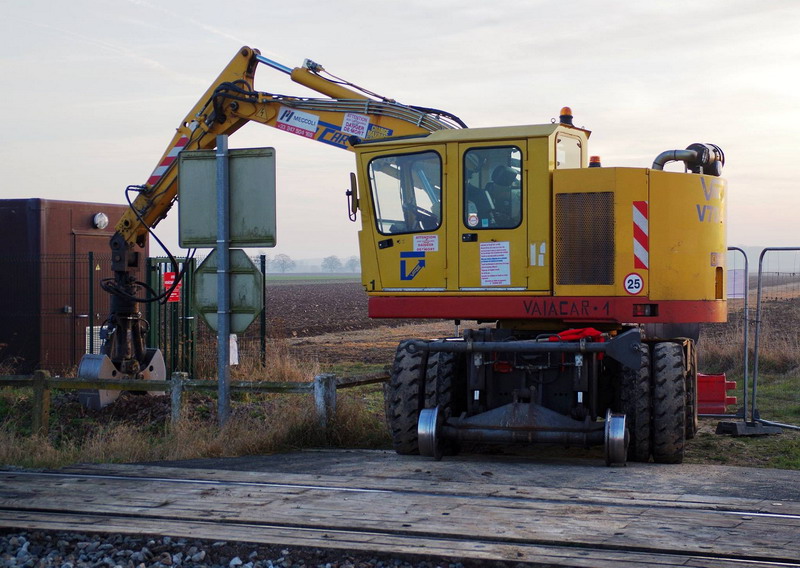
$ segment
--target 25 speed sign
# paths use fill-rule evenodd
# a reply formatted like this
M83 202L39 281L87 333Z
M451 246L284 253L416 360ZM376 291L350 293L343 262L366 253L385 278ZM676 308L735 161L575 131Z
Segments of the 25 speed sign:
M639 294L643 289L643 279L639 274L635 273L631 273L625 277L624 285L625 290L628 294L635 295Z

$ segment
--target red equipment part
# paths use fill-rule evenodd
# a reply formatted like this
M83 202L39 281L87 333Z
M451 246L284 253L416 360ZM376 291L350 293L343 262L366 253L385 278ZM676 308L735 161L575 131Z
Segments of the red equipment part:
M737 385L735 381L726 381L726 374L706 374L698 373L697 377L698 399L698 414L724 414L728 405L737 404L737 396L728 396L727 391L735 389Z

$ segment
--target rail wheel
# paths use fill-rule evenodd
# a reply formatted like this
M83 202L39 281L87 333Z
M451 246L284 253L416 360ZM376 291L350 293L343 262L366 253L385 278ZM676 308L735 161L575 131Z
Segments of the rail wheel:
M398 347L390 378L384 390L386 416L392 439L393 447L398 454L405 455L419 453L418 438L418 424L419 414L424 402L424 387L428 355L427 352L413 349L411 339L400 343Z
M681 463L683 459L686 434L686 381L683 346L677 343L663 342L654 344L652 357L653 361L653 373L652 394L653 406L652 451L654 460L658 463Z
M438 422L443 423L453 416L458 415L465 409L466 388L459 372L459 358L457 354L445 352L429 353L427 365L425 388L425 409L438 408ZM437 443L441 453L445 455L456 455L460 450L458 442L450 440L442 440Z
M622 368L622 383L620 391L621 406L626 418L627 427L629 432L628 459L632 461L643 462L649 461L651 450L651 416L650 357L647 345L640 344L641 364L638 369Z

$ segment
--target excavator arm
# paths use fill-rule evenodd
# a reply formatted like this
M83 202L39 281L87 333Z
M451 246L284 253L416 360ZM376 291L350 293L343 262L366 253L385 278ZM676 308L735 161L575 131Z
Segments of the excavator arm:
M86 355L81 363L80 376L101 378L105 375L136 377L149 373L157 378L160 353L146 347L144 339L147 325L139 310L139 302L153 299L141 297L146 285L137 281L133 275L140 263L140 250L144 245L148 232L165 217L177 198L178 177L177 158L181 151L215 148L217 135L231 135L248 122L254 121L344 149L351 149L355 138L361 140L420 134L465 126L457 117L440 110L404 105L327 74L320 65L307 60L303 67L291 69L262 56L258 50L243 46L181 122L171 141L146 184L128 187L138 194L117 225L111 240L113 278L103 283L103 288L111 294L111 313L106 322L101 356ZM323 98L296 97L257 91L254 87L255 72L260 63L289 75L293 81L322 94Z
M354 136L362 140L419 134L445 129L466 127L458 118L444 111L401 104L343 81L323 77L323 67L307 59L303 67L291 69L262 56L255 48L243 47L186 116L146 184L138 187L139 193L130 210L119 221L116 230L129 245L143 246L148 230L165 217L177 197L177 156L182 150L214 149L217 135L231 134L251 120L343 149L352 149L350 139ZM327 98L306 98L256 91L254 87L255 70L259 63L287 74L295 82L323 94Z

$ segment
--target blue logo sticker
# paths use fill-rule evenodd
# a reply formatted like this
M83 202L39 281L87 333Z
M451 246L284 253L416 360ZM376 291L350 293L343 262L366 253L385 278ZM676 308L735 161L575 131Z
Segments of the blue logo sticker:
M400 280L413 280L425 266L425 251L413 251L411 252L400 252Z

